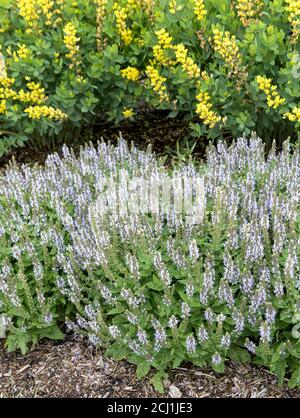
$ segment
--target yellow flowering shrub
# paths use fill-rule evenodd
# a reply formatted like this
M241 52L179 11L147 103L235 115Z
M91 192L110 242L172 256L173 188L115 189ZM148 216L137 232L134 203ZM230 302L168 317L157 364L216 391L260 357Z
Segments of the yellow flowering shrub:
M38 2L35 0L17 0L17 5L19 9L20 16L25 20L27 25L30 30L36 26L39 18L39 14L37 8Z
M168 112L171 118L180 114L189 121L194 137L218 138L248 134L253 131L270 140L277 136L297 138L300 128L297 110L300 106L300 73L299 0L280 0L272 2L261 0L76 0L5 0L9 7L0 7L0 41L2 58L0 62L0 130L12 133L0 135L0 155L12 146L22 144L31 137L45 136L45 144L54 142L47 137L68 139L69 126L79 131L83 124L92 123L99 114L116 123L124 119L134 118L141 103Z
M27 26L26 31L27 33L36 32L37 35L42 31L39 25L40 20L43 20L43 24L47 26L52 26L56 27L61 20L60 14L61 14L60 6L61 6L64 0L17 0L16 3L19 10L20 15L25 21Z

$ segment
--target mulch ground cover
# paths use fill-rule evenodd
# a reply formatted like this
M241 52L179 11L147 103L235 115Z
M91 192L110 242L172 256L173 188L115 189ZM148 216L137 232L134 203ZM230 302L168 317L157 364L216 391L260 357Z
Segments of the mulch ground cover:
M278 387L276 377L271 373L259 367L229 363L224 375L218 375L210 369L200 369L187 364L170 372L168 379L165 383L166 391L163 395L155 391L150 382L151 375L141 380L136 379L135 366L123 361L117 362L103 356L103 352L97 351L84 340L78 340L68 336L65 342L56 343L49 341L44 341L24 356L19 353L7 353L0 344L0 397L66 397L70 398L79 397L118 397L127 398L168 397L201 398L205 397L236 398L300 398L300 390L295 389L289 390L286 383L282 387Z

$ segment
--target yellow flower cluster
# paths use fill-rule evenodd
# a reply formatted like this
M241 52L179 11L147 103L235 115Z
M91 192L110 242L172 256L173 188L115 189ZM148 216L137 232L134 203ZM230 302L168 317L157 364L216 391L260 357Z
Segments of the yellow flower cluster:
M208 82L210 79L209 75L208 74L204 69L201 73L201 76L204 81Z
M97 27L96 30L96 34L97 50L100 51L103 49L102 40L102 35L103 23L106 13L106 8L107 0L95 0L96 6L96 23Z
M15 80L14 78L9 78L5 75L0 75L0 86L4 87L9 88L12 86Z
M124 69L121 70L121 73L123 77L131 81L137 81L139 77L139 70L134 67L129 66Z
M33 29L36 30L38 26L38 21L41 15L45 17L45 24L48 26L52 25L56 27L61 20L60 16L53 22L52 18L54 15L61 15L61 9L54 9L55 4L53 0L17 0L17 5L19 9L19 12L25 21L28 27L26 32L31 32ZM57 4L62 4L62 0L57 0Z
M263 91L267 96L267 102L268 106L274 109L278 108L279 106L285 102L285 99L280 97L280 96L277 91L277 86L273 85L272 84L272 79L268 78L264 76L257 76L256 79L259 89Z
M45 94L45 89L41 87L42 86L38 83L33 82L29 82L28 81L27 86L30 91L25 92L22 88L18 93L16 98L22 102L27 103L31 102L32 103L39 105L43 103L47 100L47 96Z
M194 13L199 21L203 21L204 20L207 13L207 12L204 5L204 1L202 0L194 0Z
M5 76L0 76L0 99L8 99L12 98L15 99L17 98L17 94L12 88L12 86L15 80L13 78L9 78Z
M41 11L40 13L44 15L46 18L46 22L45 22L47 26L51 25L52 23L53 10L52 10L54 6L54 1L52 0L37 0L36 2L39 7Z
M294 107L292 110L292 112L285 113L283 116L284 118L288 118L290 121L295 122L300 122L300 108L298 107Z
M187 56L188 52L188 51L183 44L179 44L175 46L174 47L177 62L181 64L183 69L187 73L189 78L199 78L200 76L200 70L196 63L194 63L193 59Z
M128 16L128 12L126 8L125 7L121 7L116 1L113 6L114 12L116 19L116 23L119 34L123 41L124 41L125 45L130 45L133 39L133 35L131 29L126 27L126 20Z
M196 97L198 101L198 103L196 107L196 112L205 125L208 125L211 129L215 127L217 123L221 121L221 117L216 114L212 109L212 105L210 101L211 99L208 93L206 92L199 92L197 96Z
M125 119L126 118L132 118L134 115L134 110L131 108L125 108L122 113Z
M59 109L54 108L49 106L30 106L23 111L29 115L27 116L31 119L40 119L41 117L45 117L49 119L58 120L56 121L61 121L65 120L68 116L63 112Z
M243 25L247 27L250 22L250 21L258 17L261 13L264 6L264 2L261 0L236 0L235 7L237 11L237 13Z
M151 85L154 91L159 95L161 103L163 101L169 101L169 98L166 90L167 90L166 86L164 83L167 81L166 78L160 75L158 69L157 69L152 65L148 65L146 68L146 75L149 77Z
M39 17L36 7L36 3L38 3L34 0L17 0L17 5L19 9L20 14L26 22L30 29L34 27L35 27L37 21Z
M6 112L6 100L0 100L0 115L3 114L7 113Z
M155 32L158 39L158 44L153 47L153 52L156 62L165 66L170 66L177 62L181 65L185 72L188 74L189 78L200 78L200 70L198 66L194 62L192 58L188 57L188 51L182 43L177 45L172 45L172 38L169 34L164 28L160 30ZM176 61L166 57L165 53L167 49L175 51Z
M286 10L288 13L288 18L290 23L292 27L292 32L293 42L296 42L300 34L300 0L285 0L287 4L286 6Z
M241 66L241 56L238 47L236 43L236 39L235 35L231 35L229 31L224 32L214 27L213 32L213 36L214 48L216 52L218 52L223 59L228 65L234 73L236 73L235 67L236 69Z
M68 22L65 26L63 30L64 32L64 43L66 47L69 51L65 56L71 60L70 68L73 68L78 64L77 59L77 55L79 50L79 46L78 43L80 40L80 38L76 36L76 29L73 23L72 22Z
M13 52L13 58L15 62L18 62L21 58L21 60L25 60L30 57L31 53L30 49L27 46L23 44L19 46L18 50Z
M168 59L165 54L165 50L172 48L172 38L169 34L165 29L161 29L161 30L155 32L156 35L158 39L158 44L153 46L153 54L157 62L165 66L172 65L172 60Z
M159 45L163 46L166 50L166 48L171 48L172 44L172 38L169 34L165 29L161 29L161 30L155 32L156 35L158 39Z

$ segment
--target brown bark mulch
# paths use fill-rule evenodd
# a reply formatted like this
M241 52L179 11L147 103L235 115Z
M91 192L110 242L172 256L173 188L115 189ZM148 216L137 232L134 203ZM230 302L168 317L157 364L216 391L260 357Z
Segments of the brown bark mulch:
M135 367L124 361L117 362L103 356L102 352L97 352L84 341L68 337L66 341L59 343L48 341L43 342L24 356L18 353L8 354L0 344L0 397L66 397L70 398L79 397L140 398L155 397L173 397L196 398L206 397L223 398L300 398L300 389L288 389L286 382L283 387L279 387L273 374L259 367L229 363L224 375L218 375L210 369L199 369L188 364L170 372L168 379L165 383L166 391L164 395L156 392L150 384L151 372L149 377L139 380L135 377Z

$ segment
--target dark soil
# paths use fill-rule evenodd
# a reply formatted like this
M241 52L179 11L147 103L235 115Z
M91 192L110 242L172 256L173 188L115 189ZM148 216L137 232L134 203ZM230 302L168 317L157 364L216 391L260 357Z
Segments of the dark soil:
M88 142L95 143L99 140L109 141L116 143L121 132L123 137L128 143L132 142L141 149L145 149L150 145L155 152L159 155L167 155L169 161L175 161L181 156L187 156L190 152L190 150L195 143L193 154L194 158L200 159L204 158L207 141L198 139L192 137L188 122L181 118L169 119L164 111L159 111L143 110L138 113L133 121L125 121L117 125L107 122L99 120L92 126L81 129L80 139L68 144L70 147L74 148L75 152L79 150L80 146ZM0 170L4 170L7 165L13 159L19 164L32 164L34 163L43 164L50 152L59 152L61 148L60 143L54 148L50 149L36 150L32 147L28 146L12 150L9 154L0 158Z

